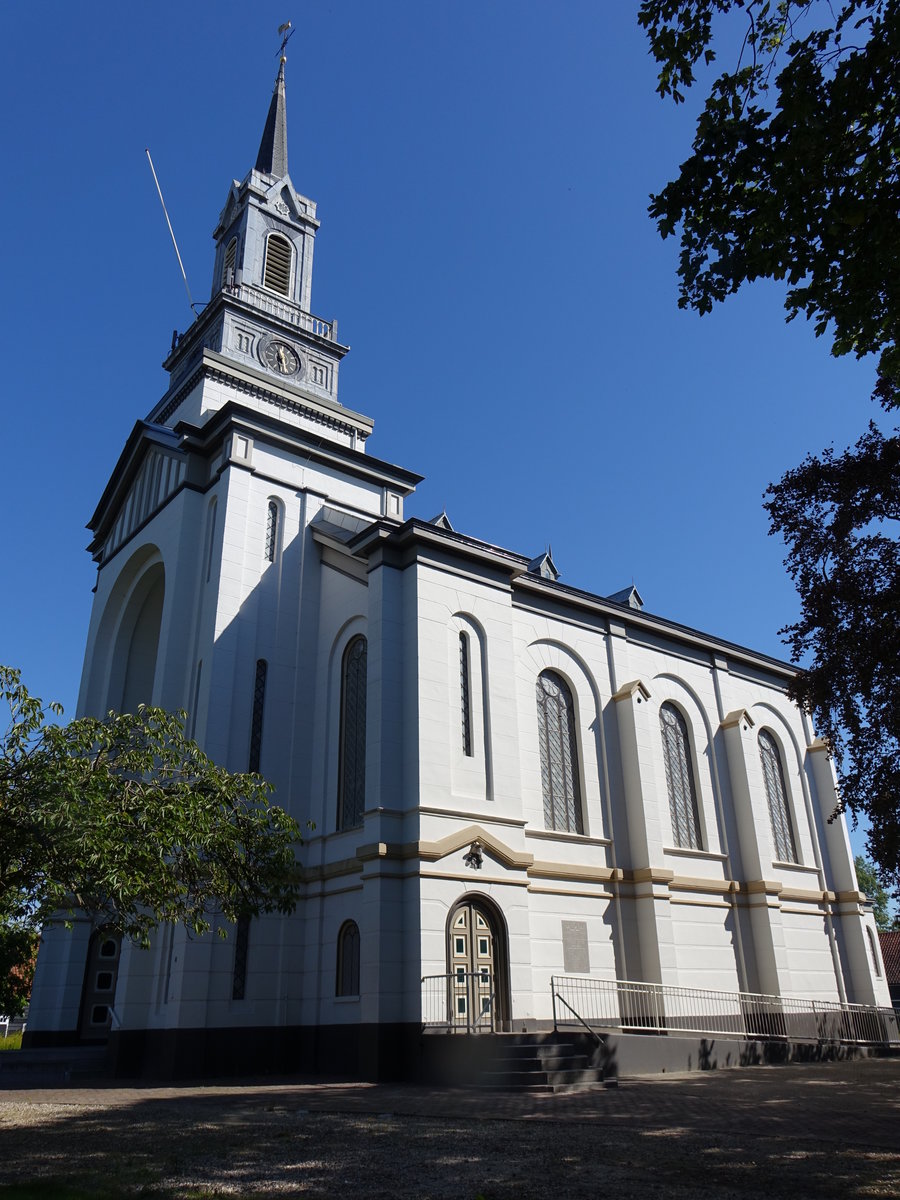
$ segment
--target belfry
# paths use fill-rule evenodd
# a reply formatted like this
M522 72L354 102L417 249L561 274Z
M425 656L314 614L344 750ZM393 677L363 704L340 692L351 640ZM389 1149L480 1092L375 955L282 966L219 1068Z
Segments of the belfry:
M212 758L232 771L259 770L275 787L275 801L312 830L300 851L304 894L295 912L244 921L222 938L166 925L144 950L80 919L44 931L26 1039L32 1045L106 1045L111 1071L188 1077L241 1071L338 1072L373 1078L464 1078L468 1063L529 1045L536 1053L587 1038L590 1061L562 1067L590 1083L613 1063L685 1070L705 1036L726 1047L849 1038L848 1012L871 1041L884 1040L889 1000L872 917L858 888L844 821L829 821L837 800L828 751L787 695L790 665L646 612L635 587L600 597L564 583L550 554L515 553L455 530L445 512L428 521L405 512L421 476L366 452L373 420L340 404L338 376L346 352L335 321L313 315L313 254L319 226L315 202L298 191L289 173L285 60L283 53L254 168L231 185L216 223L211 299L167 355L168 388L130 434L89 523L97 575L78 712L132 711L140 702L188 711L189 732Z

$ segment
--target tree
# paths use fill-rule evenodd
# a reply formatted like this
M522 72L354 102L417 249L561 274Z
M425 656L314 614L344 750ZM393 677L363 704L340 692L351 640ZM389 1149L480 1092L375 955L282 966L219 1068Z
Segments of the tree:
M210 761L184 733L183 715L141 705L135 714L110 713L104 720L84 717L63 725L50 723L48 714L60 715L61 709L29 695L17 670L0 666L0 696L9 708L9 721L0 741L0 925L11 939L14 931L33 932L54 915L84 911L95 923L146 945L157 924L180 921L197 934L208 931L215 911L233 922L242 916L293 910L300 888L294 849L301 839L295 820L269 802L270 786L257 775L230 774Z
M889 907L889 897L887 892L880 882L874 864L863 856L859 855L855 857L855 868L859 886L873 906L873 913L877 929L886 931L895 928L895 922L891 919Z
M744 37L732 65L714 80L697 123L691 156L649 205L663 238L680 229L679 305L702 312L760 276L787 281L787 320L802 312L814 321L816 335L830 331L833 354L878 355L874 396L889 413L900 405L900 0L643 0L638 15L660 69L658 91L678 102L694 82L697 63L714 63L713 32L735 30L729 20L741 16ZM842 808L870 819L869 851L882 870L900 889L900 706L897 702L900 623L897 522L900 517L900 430L879 431L873 423L849 451L811 456L766 491L771 533L782 535L788 552L785 562L801 596L801 619L783 630L795 663L808 662L791 686L791 694L812 716L836 759Z

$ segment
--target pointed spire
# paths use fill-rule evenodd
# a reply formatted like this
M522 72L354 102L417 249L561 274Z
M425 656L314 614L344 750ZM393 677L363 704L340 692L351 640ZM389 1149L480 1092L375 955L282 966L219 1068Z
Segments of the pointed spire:
M280 178L286 176L288 171L285 84L284 69L286 58L282 55L273 93L255 167L256 170Z

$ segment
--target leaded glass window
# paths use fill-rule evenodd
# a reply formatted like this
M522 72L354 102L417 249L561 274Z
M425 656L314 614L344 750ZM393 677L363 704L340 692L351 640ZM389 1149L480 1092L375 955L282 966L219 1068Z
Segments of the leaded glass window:
M286 238L279 234L272 234L267 238L263 281L265 287L287 296L290 292L291 267L292 263L292 249L291 244Z
M758 741L773 837L776 859L785 862L798 862L796 847L790 816L784 777L780 753L774 737L766 730L760 730Z
M266 561L273 562L276 555L278 531L278 505L273 499L268 503L264 554Z
M359 996L360 959L360 938L358 926L352 921L348 921L341 927L338 937L336 981L336 996Z
M468 635L464 632L460 632L459 637L460 667L460 702L462 745L464 756L472 756L472 735L470 693L469 640Z
M354 828L362 824L365 798L367 643L364 636L358 636L351 641L345 650L342 667L338 829Z
M261 659L257 661L254 687L248 768L249 772L258 773L260 768L261 745L263 724L263 717L267 672L267 662Z
M573 698L570 690L563 678L551 671L545 671L538 676L536 691L545 824L548 829L580 833L584 833L579 786L577 747Z
M249 916L245 916L238 919L235 932L235 943L232 986L232 1000L243 1000L245 996L249 938L250 920Z
M662 704L659 713L663 747L667 788L675 847L698 849L702 848L696 790L691 760L688 730L684 717L673 704Z

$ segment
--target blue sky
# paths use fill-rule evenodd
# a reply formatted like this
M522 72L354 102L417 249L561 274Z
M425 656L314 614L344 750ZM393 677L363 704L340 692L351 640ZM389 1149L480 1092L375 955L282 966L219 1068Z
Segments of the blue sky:
M151 5L33 3L7 7L0 61L2 104L5 411L0 660L22 667L29 688L74 710L94 578L85 527L129 431L166 389L162 363L174 328L185 329L191 316L143 149L152 151L195 299L210 293L213 227L231 181L253 165L277 67L277 25L290 17L297 28L286 63L290 169L295 186L320 204L312 311L339 319L341 339L353 347L341 371L341 401L376 418L369 451L427 476L407 512L428 518L445 507L456 529L531 555L551 544L563 581L604 595L636 582L648 611L785 658L778 632L798 608L760 502L765 486L810 450L853 442L871 414L872 363L833 359L805 322L784 323L782 287L758 283L703 319L676 309L676 242L662 242L646 214L647 201L687 156L699 95L678 108L654 95L655 72L636 22L637 2L342 0L316 5L161 0Z

